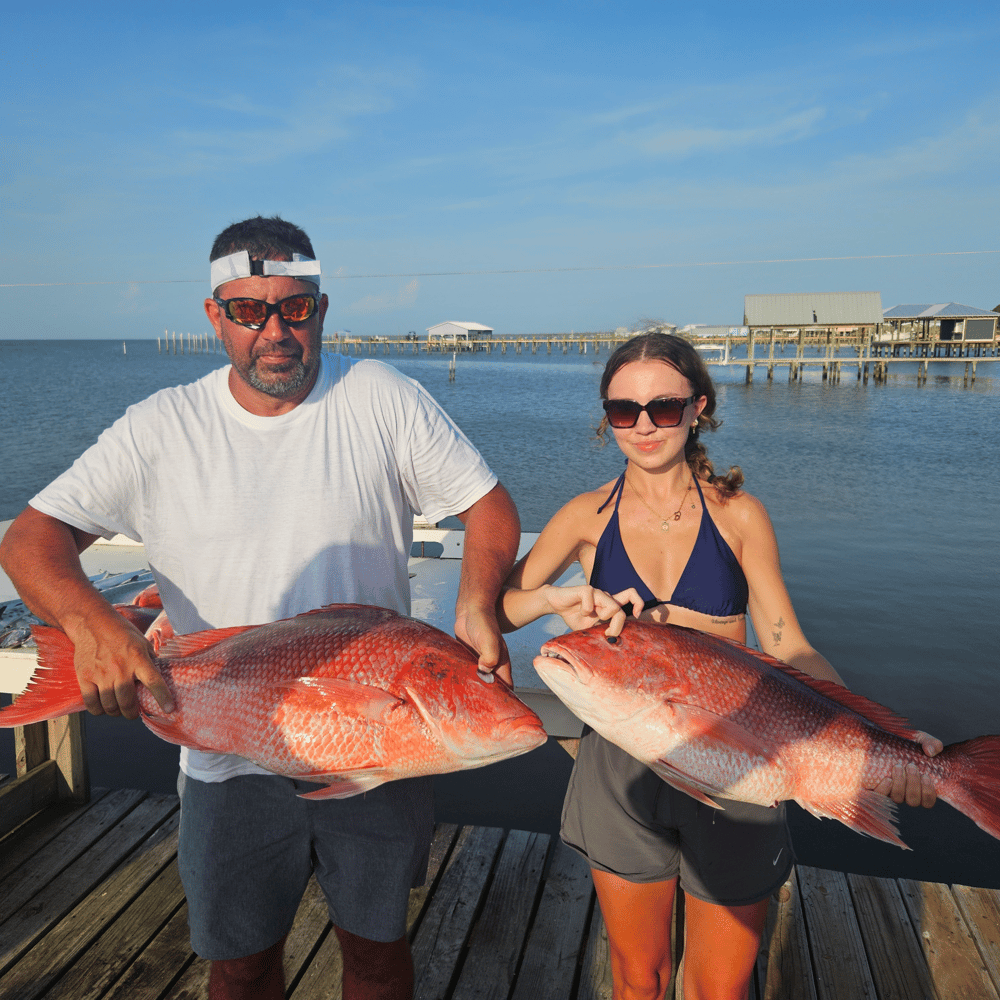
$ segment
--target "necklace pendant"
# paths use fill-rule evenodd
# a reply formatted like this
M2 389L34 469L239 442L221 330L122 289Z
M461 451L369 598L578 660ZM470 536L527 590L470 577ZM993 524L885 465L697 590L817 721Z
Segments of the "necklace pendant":
M663 520L661 523L661 531L665 532L669 531L670 526L668 520Z
M676 521L680 520L681 514L681 510L677 510L673 516L673 520Z

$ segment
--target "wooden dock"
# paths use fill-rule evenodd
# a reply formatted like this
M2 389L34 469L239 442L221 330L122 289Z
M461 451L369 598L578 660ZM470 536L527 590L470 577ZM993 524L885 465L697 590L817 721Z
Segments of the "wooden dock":
M5 1000L191 1000L205 996L207 964L190 953L184 897L176 868L178 798L130 790L95 790L89 803L52 805L0 840L0 996ZM419 1000L611 1000L606 941L587 868L577 856L544 834L439 824L435 836L427 885L411 892L409 918ZM800 866L775 898L750 997L756 1000L786 998L826 1000L997 1000L1000 983L1000 895L998 891L843 874ZM288 940L285 961L288 996L295 1000L339 999L340 955L320 893L311 882Z
M1000 362L1000 342L952 342L926 338L918 340L882 339L861 333L830 331L793 332L769 331L765 334L727 336L711 343L692 340L708 366L744 369L746 385L752 383L757 369L764 369L768 380L773 380L776 369L785 368L789 382L800 379L808 371L818 372L824 381L839 383L845 370L856 374L856 381L886 383L891 368L901 365L915 366L917 383L926 383L931 367L944 363L964 362L964 385L974 384L979 363ZM428 352L454 355L471 352L508 354L575 354L580 355L609 353L636 334L601 333L501 337L450 344L395 337L365 338L324 338L323 349L352 356ZM454 362L449 377L454 380Z
M786 368L789 382L800 379L807 371L819 372L824 382L839 383L845 370L856 373L856 381L886 383L890 369L902 365L915 366L918 385L926 382L931 368L943 363L965 362L963 384L967 386L975 382L978 364L1000 361L1000 339L986 342L943 341L931 335L900 340L899 334L871 336L859 331L771 331L729 336L710 343L693 340L708 367L743 368L747 385L752 383L757 369L763 369L769 382L777 369ZM636 333L599 333L513 335L455 343L395 337L324 336L323 350L355 356L371 356L407 353L457 354L470 352L512 354L608 354ZM163 339L157 338L159 353L220 353L219 341L206 335L166 333ZM453 362L449 379L455 378Z

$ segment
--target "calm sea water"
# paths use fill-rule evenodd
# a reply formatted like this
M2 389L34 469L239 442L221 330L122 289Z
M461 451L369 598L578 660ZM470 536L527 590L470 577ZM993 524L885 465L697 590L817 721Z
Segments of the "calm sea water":
M783 370L770 384L759 369L753 386L743 385L743 369L714 368L723 427L707 441L715 466L741 465L750 491L765 501L778 535L786 579L804 631L854 689L897 710L946 742L1000 730L997 524L1000 506L1000 371L981 363L975 385L963 386L963 364L934 367L926 384L916 385L915 365L894 368L887 385L860 384L845 370L841 384L824 383L816 373L790 385ZM517 502L524 530L540 530L550 515L572 496L616 476L622 459L613 444L601 449L591 439L600 414L596 392L605 355L459 355L455 382L448 382L449 355L377 354L427 387L479 447ZM0 520L14 516L37 491L70 464L128 405L165 386L188 382L225 363L224 355L158 355L156 342L107 342L0 341L0 370L3 374ZM942 803L931 812L902 809L902 831L915 853L907 854L796 812L793 821L797 851L806 863L1000 886L1000 845ZM445 818L551 831L570 760L556 747L490 769L440 780L439 810ZM174 777L175 751L131 725L144 750L127 767L120 759L124 723L91 719L92 771L96 784L168 788Z

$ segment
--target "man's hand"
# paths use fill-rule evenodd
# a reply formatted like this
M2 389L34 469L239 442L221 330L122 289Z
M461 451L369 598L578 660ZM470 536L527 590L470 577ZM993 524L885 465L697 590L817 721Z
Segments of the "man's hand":
M937 797L936 789L930 776L921 773L915 764L910 763L905 766L897 764L893 768L892 776L882 780L873 790L880 794L887 795L896 803L929 808L935 804ZM941 752L943 745L941 741L924 732L918 732L916 738L927 756L932 757Z
M513 686L510 660L506 645L502 638L495 613L491 610L487 611L483 610L470 610L455 620L455 636L479 658L478 667L480 674L492 681L494 675L498 676L510 686Z
M84 702L92 714L122 715L131 719L140 715L135 682L144 684L164 711L173 711L171 693L154 665L150 644L96 590L83 571L79 556L97 537L28 507L15 519L0 542L0 562L25 604L42 620L63 630L74 646L74 662Z
M83 699L88 711L94 715L104 714L134 719L141 714L135 682L143 684L150 692L162 710L168 713L174 708L171 694L162 676L153 664L153 648L137 629L110 608L109 613L67 629L67 634L74 645L74 663Z

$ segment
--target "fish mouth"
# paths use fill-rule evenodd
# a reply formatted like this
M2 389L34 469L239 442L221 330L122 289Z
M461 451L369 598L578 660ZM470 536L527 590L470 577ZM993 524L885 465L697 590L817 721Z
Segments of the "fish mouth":
M494 749L475 755L475 759L482 764L486 764L516 756L534 749L547 741L548 736L538 719L520 715L497 721L492 734Z
M576 681L585 685L589 684L594 674L592 669L566 649L551 644L547 644L542 647L538 656L533 659L533 666L544 681L547 673L557 675L571 673Z

